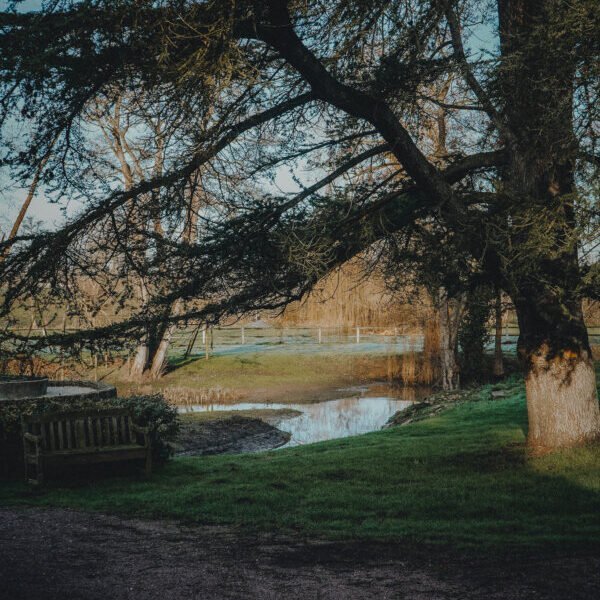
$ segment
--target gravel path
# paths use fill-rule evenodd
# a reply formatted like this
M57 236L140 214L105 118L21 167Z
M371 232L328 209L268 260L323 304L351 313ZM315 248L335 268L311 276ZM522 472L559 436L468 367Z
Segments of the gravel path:
M344 544L309 542L266 536L247 536L227 528L186 526L171 523L121 519L109 516L57 509L0 509L0 597L7 600L68 599L104 600L237 599L340 599L491 600L502 599L587 600L600 597L600 556L543 559L449 558L447 552L410 551L398 545L348 543Z

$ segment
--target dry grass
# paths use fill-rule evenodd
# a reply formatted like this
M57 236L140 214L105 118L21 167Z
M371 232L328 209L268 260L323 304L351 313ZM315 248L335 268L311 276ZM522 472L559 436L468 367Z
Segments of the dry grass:
M365 276L364 267L358 259L348 263L321 281L307 298L300 302L292 303L276 321L287 326L301 325L305 326L342 327L362 326L393 327L400 325L411 330L417 330L427 311L424 302L412 304L404 303L393 297L386 288L383 278L375 272Z
M43 358L34 356L25 358L14 358L2 361L0 364L0 372L12 375L16 375L46 377L57 380L66 379L81 379L88 369L85 365L71 361L61 361L60 359L50 360Z
M418 336L412 336L409 343L409 349L406 353L399 355L389 355L387 361L387 378L391 381L401 381L404 386L422 385L429 386L436 384L440 378L439 341L439 331L435 314L432 310L422 327L423 335L423 347L421 351L418 350Z
M232 404L240 400L240 396L233 391L228 389L219 387L199 389L193 389L182 387L167 387L161 389L161 393L169 403L180 406L199 405L222 404Z

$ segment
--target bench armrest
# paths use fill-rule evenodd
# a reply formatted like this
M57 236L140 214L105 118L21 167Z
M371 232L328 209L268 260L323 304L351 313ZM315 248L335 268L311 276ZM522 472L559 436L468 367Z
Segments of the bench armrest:
M42 439L40 435L36 435L28 432L24 432L23 437L26 440L33 443L38 444L41 440Z
M132 430L137 433L142 433L140 434L148 435L149 433L149 429L148 427L144 427L134 424L136 423L131 423L130 425Z
M130 423L131 430L135 433L139 434L143 436L143 446L149 449L151 445L151 439L149 429L148 427L144 427L137 425L134 423Z

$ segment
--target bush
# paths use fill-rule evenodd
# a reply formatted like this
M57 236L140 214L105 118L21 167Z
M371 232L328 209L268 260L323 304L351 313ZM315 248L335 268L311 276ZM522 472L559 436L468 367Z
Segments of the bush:
M160 394L155 395L135 396L124 398L82 398L73 400L68 398L44 398L40 399L0 402L0 475L7 477L18 476L23 470L23 453L21 423L21 418L34 414L85 409L126 408L131 410L139 424L149 428L153 449L153 460L158 463L164 462L173 454L172 445L179 428L178 412Z
M491 314L493 291L490 286L482 286L468 293L465 312L459 331L459 345L461 349L461 376L466 381L482 381L486 379L488 366L485 356L485 348L489 340L488 322Z
M132 411L140 425L149 427L153 448L153 457L155 461L164 462L174 453L172 444L179 430L179 420L176 408L169 404L161 394L141 396L133 396L121 399L112 399L113 405L128 408Z

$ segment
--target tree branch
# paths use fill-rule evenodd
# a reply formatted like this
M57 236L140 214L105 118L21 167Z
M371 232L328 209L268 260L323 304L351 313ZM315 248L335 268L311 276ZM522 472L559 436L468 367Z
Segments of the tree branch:
M256 24L255 36L273 47L291 66L295 68L309 85L317 98L321 99L352 116L366 120L371 123L388 143L392 152L406 171L422 189L426 191L431 202L438 204L448 203L459 214L463 212L453 195L451 187L447 184L434 165L430 163L417 146L390 108L387 103L346 85L335 79L317 58L300 40L293 28L285 0L270 0L269 5L270 24Z
M512 144L515 140L513 132L509 129L489 97L473 73L466 56L462 39L462 36L458 19L448 0L443 0L446 16L450 31L454 53L457 59L464 78L484 110L500 134L507 144Z

